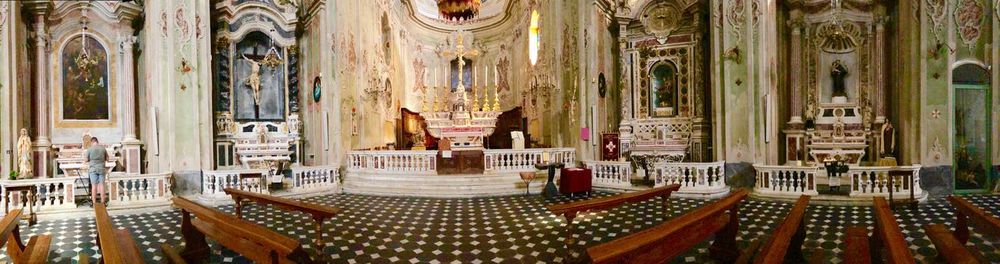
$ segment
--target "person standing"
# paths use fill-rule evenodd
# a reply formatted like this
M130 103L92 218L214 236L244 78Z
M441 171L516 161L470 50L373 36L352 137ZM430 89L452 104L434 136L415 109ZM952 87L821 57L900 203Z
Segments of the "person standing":
M84 160L88 165L88 173L91 185L91 196L92 202L97 203L97 193L100 193L100 203L106 203L104 189L105 178L107 174L105 165L109 157L105 148L100 146L98 138L94 137L90 138L91 144L84 154Z

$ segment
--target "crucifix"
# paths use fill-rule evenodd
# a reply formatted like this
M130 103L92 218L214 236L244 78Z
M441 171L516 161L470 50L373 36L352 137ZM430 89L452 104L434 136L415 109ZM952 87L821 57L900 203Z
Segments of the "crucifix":
M255 119L258 119L260 115L260 99L261 79L260 75L261 61L265 59L265 55L258 55L257 47L255 46L252 52L241 54L243 59L249 63L251 71L245 84L251 91L254 102L254 115Z
M465 111L465 106L467 102L467 95L464 83L464 75L465 57L473 58L479 55L479 51L474 49L466 49L463 43L463 37L464 31L458 31L456 34L456 38L455 47L449 50L442 51L441 55L450 58L456 58L458 65L458 85L457 89L462 93L454 95L454 104L452 108L453 111Z

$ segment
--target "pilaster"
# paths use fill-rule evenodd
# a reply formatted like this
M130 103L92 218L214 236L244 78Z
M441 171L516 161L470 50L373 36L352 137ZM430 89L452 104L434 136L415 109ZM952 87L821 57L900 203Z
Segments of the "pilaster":
M49 102L48 65L48 61L50 49L49 44L49 38L47 30L47 14L49 13L50 7L47 2L37 1L25 3L29 10L34 22L35 50L35 78L36 95L35 99L36 105L36 136L34 144L35 146L35 177L40 178L45 178L49 176L49 158L51 153L50 128L49 116L51 111Z

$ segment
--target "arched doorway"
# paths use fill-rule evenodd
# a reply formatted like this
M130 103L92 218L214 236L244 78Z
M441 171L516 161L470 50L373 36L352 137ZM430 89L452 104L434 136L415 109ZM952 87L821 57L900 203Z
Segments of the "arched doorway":
M953 162L954 184L956 192L984 191L990 185L991 159L991 124L990 114L992 109L989 79L989 72L983 67L976 64L969 63L960 65L953 70L954 104Z

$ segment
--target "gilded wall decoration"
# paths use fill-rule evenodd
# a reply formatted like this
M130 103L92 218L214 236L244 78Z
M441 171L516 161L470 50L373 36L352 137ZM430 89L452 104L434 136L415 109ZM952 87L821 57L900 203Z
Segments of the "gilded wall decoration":
M956 23L959 30L959 35L965 44L971 49L976 43L982 33L982 29L981 29L984 12L982 4L977 0L960 0L954 14Z
M562 52L563 56L561 58L562 65L567 66L575 70L577 66L575 62L577 57L575 53L577 52L577 40L575 32L576 32L575 24L573 25L568 23L564 25L562 38L563 38L562 45L563 43Z
M62 78L62 116L64 120L110 120L110 78L108 53L104 45L94 38L87 35L86 41L81 37L76 37L68 41L63 48L61 56L62 62L61 68Z
M666 2L662 2L650 8L646 12L641 18L641 21L647 33L652 34L658 37L664 37L669 36L672 31L676 29L678 25L678 21L681 17L679 10L673 5L669 4Z

